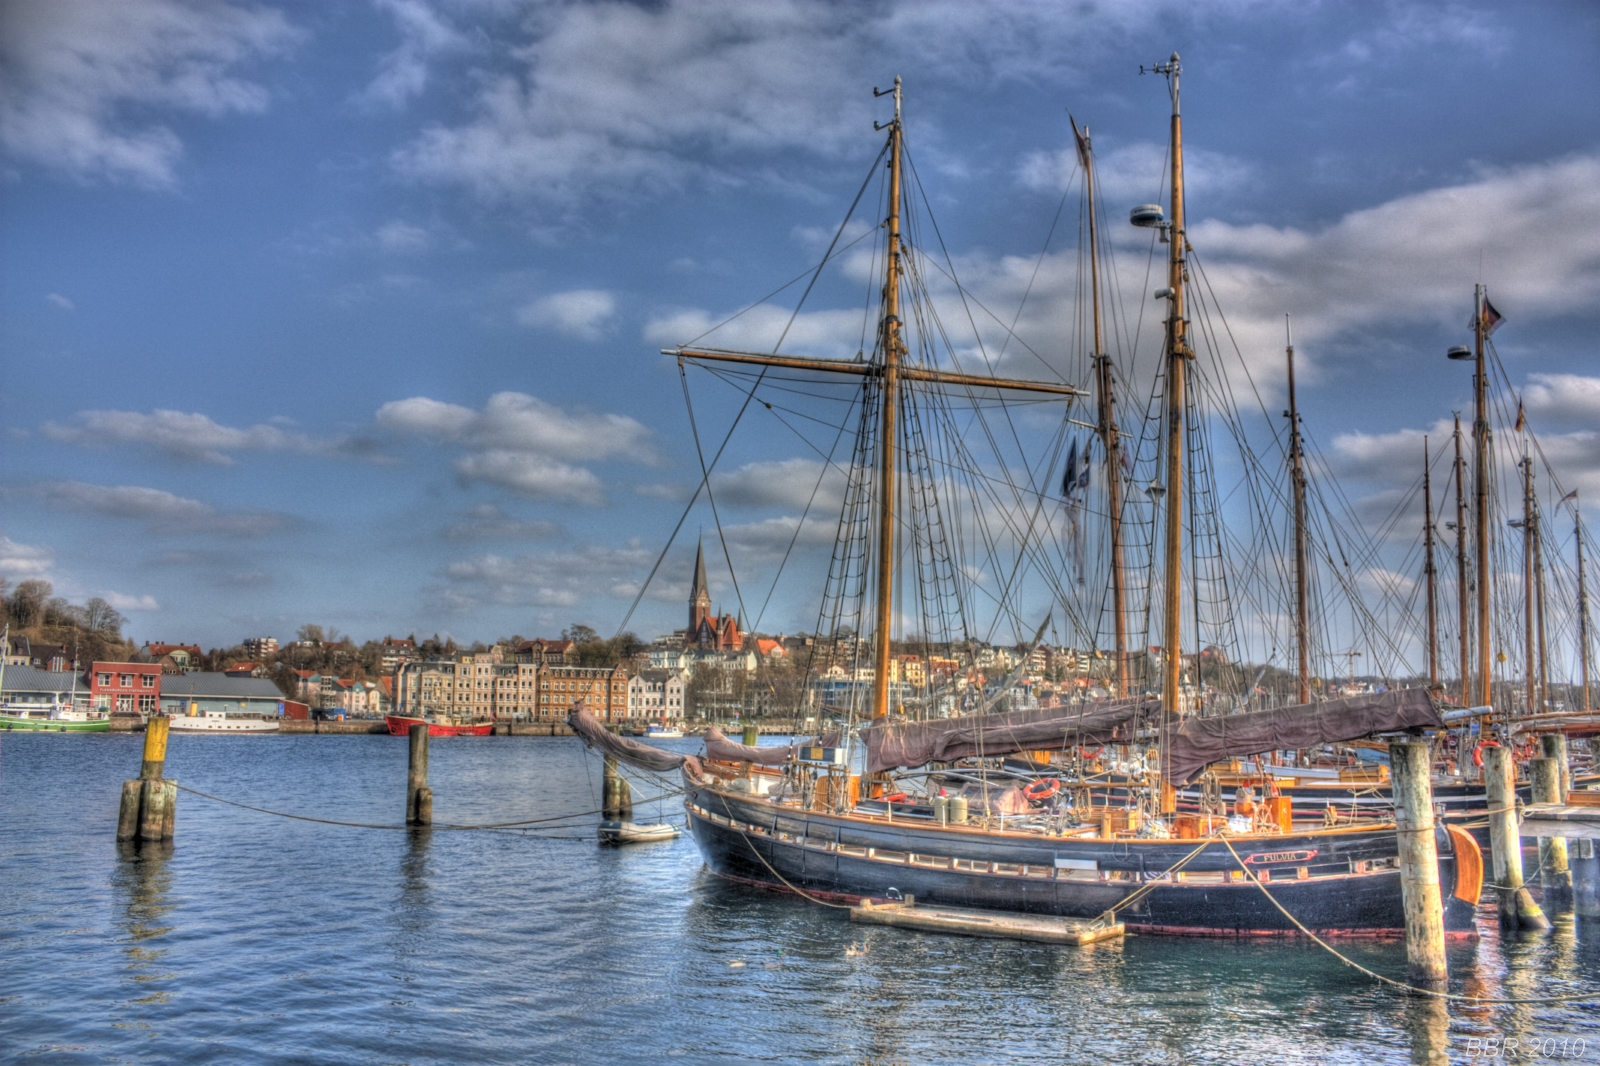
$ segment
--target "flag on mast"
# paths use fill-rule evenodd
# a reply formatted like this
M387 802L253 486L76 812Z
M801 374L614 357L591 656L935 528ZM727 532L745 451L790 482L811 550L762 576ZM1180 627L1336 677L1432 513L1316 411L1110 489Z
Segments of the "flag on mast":
M1479 315L1485 337L1491 335L1503 321L1503 317L1492 305L1485 294L1482 299ZM1476 321L1469 321L1468 329L1476 329L1480 323Z

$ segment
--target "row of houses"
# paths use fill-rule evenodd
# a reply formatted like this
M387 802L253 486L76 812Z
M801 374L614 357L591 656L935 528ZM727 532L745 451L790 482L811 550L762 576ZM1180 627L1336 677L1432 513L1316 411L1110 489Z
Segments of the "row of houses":
M677 670L645 669L632 674L622 665L611 667L585 667L561 661L527 662L518 657L506 662L500 654L492 652L465 656L459 660L414 661L401 664L393 677L393 696L396 713L412 716L427 715L551 722L563 718L577 701L603 721L683 717L685 674Z

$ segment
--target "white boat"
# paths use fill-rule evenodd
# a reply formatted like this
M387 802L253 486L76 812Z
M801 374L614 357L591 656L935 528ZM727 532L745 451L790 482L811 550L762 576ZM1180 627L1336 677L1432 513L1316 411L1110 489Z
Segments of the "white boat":
M674 826L666 823L640 824L625 821L607 820L599 824L599 836L602 842L616 844L665 841L675 839L679 834L679 830Z
M170 731L192 733L235 733L252 734L278 731L280 725L277 720L246 712L233 714L218 710L204 710L192 709L189 714L173 716L170 721Z
M644 736L648 739L679 739L685 736L684 732L680 729L666 724L652 723L646 726Z

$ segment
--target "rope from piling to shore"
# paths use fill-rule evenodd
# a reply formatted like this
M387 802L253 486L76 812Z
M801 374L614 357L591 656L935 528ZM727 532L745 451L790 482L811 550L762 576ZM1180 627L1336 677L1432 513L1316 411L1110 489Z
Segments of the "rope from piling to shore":
M174 782L179 790L215 802L281 818L343 827L399 831L408 831L419 827L403 825L353 822L308 816L272 810L208 794ZM537 830L541 827L552 829L577 828L575 824L550 824L602 814L603 809L585 812L577 812L550 817L498 823L468 824L434 823L430 828L451 831L476 831L514 829ZM682 794L682 789L639 801L643 803L654 802Z
M1534 998L1515 998L1487 997L1438 991L1419 987L1394 979L1371 970L1340 952L1305 926L1278 901L1238 854L1229 840L1224 836L1219 838L1225 843L1247 878L1265 895L1269 902L1303 934L1343 963L1380 982L1412 994L1452 1001L1468 1002L1478 1004L1516 1004L1529 1005L1562 1003L1578 1006L1600 1005L1600 1000L1595 993L1577 993L1572 995Z

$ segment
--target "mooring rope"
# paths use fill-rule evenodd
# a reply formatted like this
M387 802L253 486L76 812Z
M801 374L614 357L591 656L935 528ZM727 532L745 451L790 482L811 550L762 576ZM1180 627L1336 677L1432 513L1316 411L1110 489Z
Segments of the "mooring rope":
M1447 1000L1489 1004L1536 1004L1569 1003L1573 1005L1600 1005L1600 998L1595 998L1595 993L1579 993L1571 995L1534 998L1502 998L1450 993L1414 986L1378 973L1344 955L1305 926L1278 901L1237 853L1229 839L1224 836L1219 838L1224 842L1246 876L1266 897L1270 903L1302 933L1343 963L1380 982L1403 990L1409 993Z
M541 825L550 829L574 828L577 826L549 824L602 814L603 810L576 812L550 817L495 823L470 824L434 823L429 826L416 826L354 822L314 817L267 809L212 795L174 782L179 790L215 802L282 818L343 827L398 831L420 828L431 828L449 831L475 831L509 829L537 830ZM643 803L654 802L682 794L682 789L639 801Z

